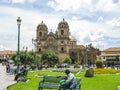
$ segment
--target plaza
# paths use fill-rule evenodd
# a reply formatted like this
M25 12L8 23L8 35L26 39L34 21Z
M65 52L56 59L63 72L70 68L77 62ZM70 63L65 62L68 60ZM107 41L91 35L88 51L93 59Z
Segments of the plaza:
M66 76L65 71L67 69L69 69L71 73L75 76L76 80L80 81L76 87L77 90L120 90L120 0L0 0L0 13L1 11L0 18L0 90L39 90L39 88L44 87L44 85L40 84L41 80L46 79L43 77L48 76L49 78L45 81L50 80L49 84L45 87L50 87L47 89L44 90L50 90L56 84L58 88L62 87L61 82L60 84L60 79L56 80L56 77L61 76Z
M8 86L16 83L16 81L14 81L14 75L10 75L9 73L6 73L6 66L2 66L1 62L0 65L0 90L8 90L6 89L7 87Z

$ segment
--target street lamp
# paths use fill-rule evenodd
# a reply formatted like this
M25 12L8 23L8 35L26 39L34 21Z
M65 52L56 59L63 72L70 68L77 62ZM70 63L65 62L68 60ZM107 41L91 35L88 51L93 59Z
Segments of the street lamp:
M36 43L37 40L32 38L32 43L34 46L34 50L36 53L37 49L37 41Z
M19 16L17 20L18 30L18 44L17 57L17 64L19 65L20 64L20 27L22 19L21 21L20 17ZM19 67L18 65L18 69Z
M34 46L35 52L37 52L37 45L40 44L40 41L36 39L33 39L32 37L32 43Z

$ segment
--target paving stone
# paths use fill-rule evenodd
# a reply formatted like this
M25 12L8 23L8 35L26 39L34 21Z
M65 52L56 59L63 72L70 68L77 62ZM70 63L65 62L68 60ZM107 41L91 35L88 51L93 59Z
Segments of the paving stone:
M14 81L14 75L9 75L11 74L6 73L6 66L2 66L2 64L0 64L0 90L8 90L6 89L7 87L7 86L11 85L17 82Z

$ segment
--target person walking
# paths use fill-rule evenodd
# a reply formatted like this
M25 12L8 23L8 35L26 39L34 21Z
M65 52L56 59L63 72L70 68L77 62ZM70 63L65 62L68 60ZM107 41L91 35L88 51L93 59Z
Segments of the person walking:
M9 73L10 71L10 66L8 62L6 62L6 73Z

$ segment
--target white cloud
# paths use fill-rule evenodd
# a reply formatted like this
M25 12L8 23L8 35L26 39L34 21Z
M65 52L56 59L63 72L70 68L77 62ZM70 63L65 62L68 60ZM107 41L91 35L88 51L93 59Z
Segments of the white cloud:
M74 16L70 19L73 20L78 20L78 17Z
M5 50L6 48L2 45L0 45L0 50Z
M16 20L19 15L22 19L21 26L21 50L23 46L28 47L30 47L28 49L34 48L32 44L32 38L36 38L36 28L39 23L43 20L46 25L48 26L48 30L52 29L54 31L57 29L58 23L63 19L61 18L63 15L68 17L65 19L68 23L70 27L70 31L73 36L78 40L78 44L82 44L85 45L92 42L95 47L103 47L103 43L105 45L109 45L107 41L105 41L104 36L112 37L114 38L118 38L120 35L119 36L120 31L118 30L113 30L114 27L119 27L120 25L120 18L109 19L109 21L103 16L108 14L105 13L104 15L104 12L109 12L114 11L118 8L117 4L113 4L111 0L108 3L108 0L99 0L93 4L92 0L56 0L52 1L49 1L48 5L55 9L57 11L53 11L54 13L49 12L49 13L40 12L40 10L38 9L32 8L32 10L28 9L13 7L5 6L1 5L0 10L2 15L0 19L0 27L1 25L0 34L0 41L1 47L3 46L6 48L17 49L17 24ZM98 14L100 13L97 13L98 20L96 18L96 22L94 21L96 17L94 19L93 16L91 14L96 15L95 11L104 11L100 17ZM16 3L23 3L27 2L31 3L36 1L34 0L21 0L20 2L17 0L13 0L14 2L16 1ZM91 18L89 18L89 19L83 16L82 20L80 20L81 16L80 16L82 14L87 13L86 15ZM68 11L70 12L69 15L65 13L61 12L62 10L64 11ZM91 13L84 12L85 9L89 9ZM113 13L112 13L107 16L113 15ZM70 14L74 11L77 11L74 13ZM77 12L78 12L82 13L80 15ZM71 17L73 18L69 19L67 19ZM60 14L59 12L60 9ZM78 14L77 16L76 13ZM111 11L110 9L111 7Z
M98 22L103 22L104 20L105 19L101 16L98 18Z
M12 3L21 3L21 4L25 3L26 0L12 0Z
M75 11L79 9L81 6L81 4L83 0L79 1L81 0L73 0L75 1L71 0L53 0L55 1L50 1L48 2L48 6L52 7L53 8L58 11L60 10L67 11L74 11L75 9Z
M20 43L21 45L20 44L21 50L23 46L29 47L28 49L34 48L32 44L32 38L36 38L36 29L37 25L41 23L42 19L47 26L48 26L48 30L52 29L55 30L57 29L57 24L63 19L59 19L59 15L54 15L51 13L52 14L41 13L29 10L25 10L17 8L13 8L4 6L2 7L0 7L0 10L3 15L3 16L0 21L1 30L0 31L0 37L2 36L2 38L0 38L1 43L1 45L4 45L4 47L14 49L14 50L17 49L17 36L18 32L17 28L17 24L16 20L18 16L20 16L22 20L21 24L20 35ZM6 35L9 34L9 35L7 38ZM16 39L12 39L12 37L14 38ZM3 35L4 32L4 37ZM6 11L7 9L7 13ZM6 23L3 23L4 22Z
M36 1L37 0L27 0L27 2L32 3Z
M111 38L114 42L115 40L115 38L119 38L120 36L120 30L113 30L113 27L115 27L110 24L109 25L107 20L106 22L101 16L98 18L98 22L91 22L92 21L83 20L73 19L74 17L73 15L72 21L71 19L69 22L68 22L70 26L70 30L72 35L76 37L75 38L79 41L78 44L88 45L86 44L92 43L93 45L94 46L101 49L102 50L105 48L103 47L108 47L112 44L108 43L112 41L110 40L108 41L107 37ZM100 21L103 20L102 24L101 22L100 24L99 21ZM117 21L119 23L119 19L116 19ZM110 19L109 22L111 21ZM118 25L120 24L118 24L116 24Z
M69 21L70 30L72 35L76 37L75 38L79 41L78 44L81 44L86 45L90 43L93 43L93 47L94 46L98 48L103 47L104 39L104 34L106 34L106 30L103 28L107 28L102 26L104 26L104 24L94 23L93 21L93 23L86 20L73 20L75 19Z
M116 18L113 18L113 19L106 22L106 24L110 25L114 27L116 26L120 26L120 17Z
M73 0L75 1L71 0L53 0L55 1L50 1L48 2L48 6L49 6L56 10L57 11L61 10L64 11L68 11L72 12L75 11L79 11L81 8L82 11L87 10L89 10L91 12L97 11L101 10L99 11L109 12L117 10L119 10L119 5L118 4L114 4L112 0L100 0L96 1L90 0Z
M17 3L24 4L25 2L32 3L36 1L37 0L12 0L12 3Z
M117 4L114 4L112 0L99 0L99 2L95 5L95 9L97 10L106 11L104 12L115 11L113 10L117 9Z

